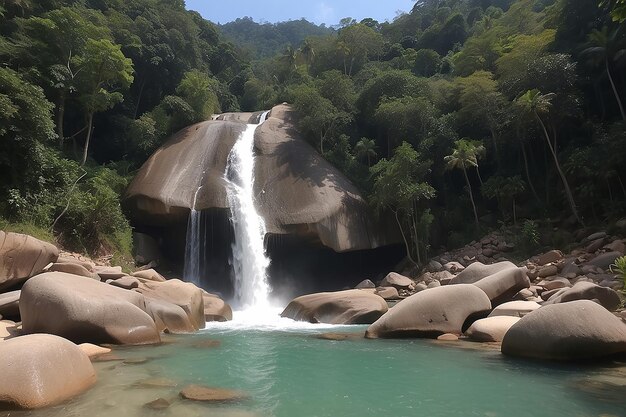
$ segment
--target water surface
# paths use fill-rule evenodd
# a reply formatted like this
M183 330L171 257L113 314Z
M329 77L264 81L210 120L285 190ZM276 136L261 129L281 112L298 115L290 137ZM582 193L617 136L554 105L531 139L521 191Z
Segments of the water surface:
M618 364L570 366L505 359L498 351L469 344L470 348L459 348L462 344L447 344L424 340L365 340L361 336L366 328L361 326L318 326L281 321L265 327L244 322L210 325L208 329L196 335L166 337L163 346L115 349L115 354L126 360L96 363L99 382L92 390L64 405L36 412L0 412L1 416L23 416L48 417L73 416L105 417L118 416L267 416L286 417L309 416L329 417L406 416L449 417L456 416L513 417L599 417L626 416L626 369ZM238 404L206 405L178 399L178 391L189 383L242 390L250 394L251 400ZM143 405L158 398L168 399L173 405L162 411L147 410ZM325 332L356 334L343 341L322 340L318 337Z

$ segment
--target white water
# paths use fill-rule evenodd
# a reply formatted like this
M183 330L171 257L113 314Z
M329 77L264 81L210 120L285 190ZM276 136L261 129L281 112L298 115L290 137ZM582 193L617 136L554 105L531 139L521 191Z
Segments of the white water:
M246 129L240 136L229 154L225 175L227 183L227 193L235 239L232 249L233 254L232 263L234 271L234 283L235 295L234 306L239 309L246 310L253 314L263 314L269 311L270 305L269 298L270 288L267 278L267 270L271 260L265 255L264 238L266 231L264 221L255 209L254 194L254 136L257 125L249 124ZM259 124L263 123L267 117L268 111L261 116Z

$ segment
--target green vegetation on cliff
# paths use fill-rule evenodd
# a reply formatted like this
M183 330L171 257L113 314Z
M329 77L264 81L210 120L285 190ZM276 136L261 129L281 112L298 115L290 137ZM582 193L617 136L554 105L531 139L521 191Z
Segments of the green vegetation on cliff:
M626 145L624 1L614 0L423 0L392 22L342 20L335 31L301 21L259 25L245 18L219 27L186 10L182 0L68 0L0 1L0 216L9 222L31 224L49 231L68 247L95 252L114 249L127 252L130 247L130 228L119 206L119 196L133 172L171 133L220 111L259 110L287 100L298 110L300 132L367 195L379 216L392 216L402 232L409 257L419 263L433 248L459 246L490 227L532 220L552 226L600 222L623 215L625 204Z

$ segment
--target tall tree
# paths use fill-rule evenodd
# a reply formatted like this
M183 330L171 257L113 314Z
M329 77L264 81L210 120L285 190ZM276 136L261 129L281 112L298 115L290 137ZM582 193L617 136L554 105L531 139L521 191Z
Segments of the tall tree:
M479 228L479 223L476 205L474 199L471 184L466 170L471 167L478 168L478 160L484 152L484 148L480 142L476 142L465 138L455 142L453 153L445 157L444 159L447 169L462 169L466 182L468 192L473 210L476 228Z
M133 83L133 65L131 60L125 57L119 46L106 39L98 40L89 39L86 43L84 53L74 59L76 67L80 69L79 79L81 95L80 99L84 107L87 131L81 165L86 163L93 127L93 118L95 113L107 110L123 100L123 95L117 90L127 88Z
M560 164L557 153L541 115L545 115L549 113L551 106L551 101L556 95L552 93L544 95L537 89L528 91L516 100L517 103L523 111L534 117L541 127L545 139L554 161L555 167L560 177L563 184L567 199L573 214L579 223L583 224L582 220L578 212L574 198L568 181Z
M377 153L376 151L377 147L375 142L373 139L365 138L361 138L356 144L354 148L355 153L358 159L366 159L368 167L371 167L371 160L377 157Z
M626 49L624 49L623 40L618 34L619 29L609 30L607 26L603 26L602 30L594 30L589 36L589 47L582 52L593 58L595 64L604 67L614 95L618 105L622 119L626 122L626 113L612 74L610 62L620 56L624 56Z

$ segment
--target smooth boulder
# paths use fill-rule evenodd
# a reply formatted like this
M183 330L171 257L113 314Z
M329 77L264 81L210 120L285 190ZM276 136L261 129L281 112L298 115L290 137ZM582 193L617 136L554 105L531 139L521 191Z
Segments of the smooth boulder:
M204 328L205 326L203 294L202 290L193 284L176 279L172 279L164 282L148 281L141 282L138 288L134 290L152 299L159 299L178 306L182 308L188 316L190 321L196 330Z
M394 272L390 272L381 282L380 287L393 287L399 290L402 289L406 289L415 284L410 278Z
M569 361L604 357L619 353L626 352L626 324L603 307L592 301L584 300L545 306L527 315L509 329L502 342L502 353L512 356Z
M621 299L618 293L614 290L610 288L600 286L591 282L583 281L578 281L573 287L563 289L551 296L545 304L557 304L580 300L597 300L602 306L611 311L616 310L621 304Z
M372 324L388 311L387 302L381 297L363 290L345 290L347 291L319 293L301 296L291 301L281 314L282 317L286 317L298 321L304 321L312 323L343 324Z
M197 330L191 321L188 315L184 309L177 305L166 301L145 296L146 305L147 311L154 321L159 332L165 332L173 334L181 334L192 333Z
M19 321L20 314L19 309L19 304L21 293L22 292L18 290L6 293L0 294L0 316L9 319L15 319Z
M509 329L521 319L519 317L505 316L496 316L494 317L488 317L474 322L465 333L470 339L479 342L501 342Z
M530 287L530 281L524 270L515 267L503 269L493 274L487 276L472 284L483 290L487 295L494 306L498 305L511 300L521 290Z
M36 334L16 338L0 343L0 407L4 406L26 409L36 409L60 403L69 399L89 389L96 381L95 371L88 357L79 347L67 340L57 336L44 334Z
M137 293L114 287L110 285L83 277L57 272L52 272L39 275L29 280L23 287L20 302L20 309L24 333L48 333L64 337L77 343L89 342L99 344L107 343L116 344L150 344L160 342L159 334L151 317L147 314L144 297Z
M208 322L215 322L213 321L222 322L232 320L233 315L231 306L218 296L207 292L203 290L204 313L205 321Z
M536 302L532 301L512 301L500 305L495 308L489 315L489 317L504 316L508 316L520 318L540 308L542 306Z
M421 337L436 337L444 333L461 334L467 319L486 316L491 309L491 303L485 292L473 285L467 284L437 287L413 295L400 302L367 329L366 338Z
M53 245L42 241L28 235L0 231L0 291L12 287L20 285L29 278L43 271L45 267L57 260L59 256L59 250Z
M472 284L484 278L508 269L517 268L515 264L506 261L488 265L478 262L474 262L464 269L449 282L450 285L457 284Z

